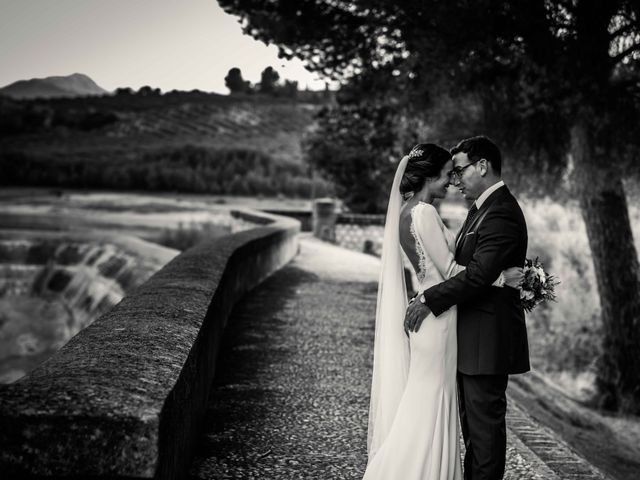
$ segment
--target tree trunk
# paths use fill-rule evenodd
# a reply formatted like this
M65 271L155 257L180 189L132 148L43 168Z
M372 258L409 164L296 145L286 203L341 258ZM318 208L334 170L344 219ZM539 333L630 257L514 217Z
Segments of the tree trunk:
M601 304L603 333L602 344L603 349L598 368L598 385L600 392L599 404L602 408L636 414L640 412L640 269L631 229L627 203L620 171L616 166L615 160L599 149L594 135L595 127L586 119L573 126L571 133L571 152L575 168L574 182L578 195L593 258Z

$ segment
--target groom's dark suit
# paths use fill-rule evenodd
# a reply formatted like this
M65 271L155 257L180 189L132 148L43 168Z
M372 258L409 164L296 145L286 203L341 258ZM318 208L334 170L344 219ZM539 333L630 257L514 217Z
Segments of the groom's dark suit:
M457 264L466 266L466 270L424 292L426 304L436 316L447 310L454 305L458 306L457 338L458 342L458 379L461 420L467 451L465 458L465 480L501 479L504 472L506 444L505 414L506 410L505 392L509 374L522 373L529 370L528 342L523 309L520 304L519 291L510 287L500 288L491 286L503 270L524 265L528 240L525 219L517 201L503 185L487 197L473 218L466 221L458 237L455 257Z

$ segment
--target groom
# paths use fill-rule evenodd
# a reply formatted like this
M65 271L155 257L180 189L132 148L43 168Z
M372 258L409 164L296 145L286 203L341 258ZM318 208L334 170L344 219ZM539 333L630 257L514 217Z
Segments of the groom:
M519 291L510 287L500 288L491 286L504 269L524 265L528 240L526 223L520 207L501 179L501 155L497 146L487 137L478 136L463 140L450 151L453 157L452 183L457 186L466 199L473 202L456 242L455 260L458 264L466 266L466 270L451 278L424 291L408 307L404 327L415 332L430 311L437 316L454 305L458 306L457 338L458 348L458 385L460 417L465 444L464 480L498 480L503 478L506 452L506 390L509 374L523 373L529 370L528 342L523 309L520 304Z

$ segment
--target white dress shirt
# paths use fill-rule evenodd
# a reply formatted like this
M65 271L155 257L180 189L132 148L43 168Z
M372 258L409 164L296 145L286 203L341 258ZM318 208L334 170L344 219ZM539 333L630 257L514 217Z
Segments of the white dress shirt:
M496 183L488 188L477 198L475 202L476 208L480 209L482 205L491 194L499 188L505 185L504 184L504 183L501 179L500 181Z

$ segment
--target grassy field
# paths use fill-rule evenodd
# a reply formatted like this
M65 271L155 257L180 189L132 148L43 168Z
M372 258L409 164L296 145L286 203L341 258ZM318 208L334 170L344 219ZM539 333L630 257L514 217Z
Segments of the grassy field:
M601 349L601 313L594 266L583 219L577 205L570 202L564 205L546 200L522 201L522 203L529 230L529 240L528 257L533 258L537 256L543 261L547 270L562 282L556 288L557 302L544 304L537 308L528 316L531 350L534 366L549 375L576 399L587 400L592 392L596 363ZM640 250L640 208L631 204L629 213L637 250Z
M212 94L183 92L158 96L112 96L18 102L0 99L0 168L4 173L0 181L4 185L29 185L85 188L133 189L221 194L266 195L284 194L293 197L305 198L315 194L325 194L330 188L327 182L313 175L303 160L301 141L314 124L314 116L321 106L259 96L235 97Z
M1 112L6 116L26 116L25 112L45 119L45 125L39 125L37 120L25 121L21 132L3 131L1 143L6 147L23 151L84 155L88 153L119 153L126 156L134 151L189 145L205 146L217 149L254 149L281 160L300 162L300 136L312 125L315 112L320 108L316 105L302 104L286 100L255 97L237 97L200 93L179 93L157 97L131 96L113 96L15 102L0 102ZM113 120L91 128L77 124L91 114L104 117L113 116Z

